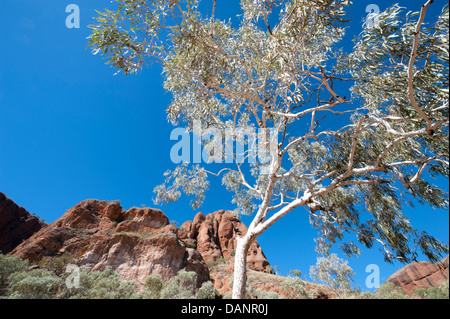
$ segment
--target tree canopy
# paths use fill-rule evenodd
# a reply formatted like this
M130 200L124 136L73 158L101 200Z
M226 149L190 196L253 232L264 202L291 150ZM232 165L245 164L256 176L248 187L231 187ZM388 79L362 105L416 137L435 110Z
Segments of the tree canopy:
M242 0L238 26L215 17L216 0L210 1L210 11L200 9L201 0L116 0L117 8L100 13L89 40L94 53L106 55L112 65L126 74L134 73L148 63L159 63L163 67L164 87L173 96L167 111L169 121L195 132L196 124L202 130L212 128L226 137L227 130L237 138L244 132L256 132L271 160L264 163L235 161L214 174L199 164L181 163L179 167L166 173L166 183L155 188L158 203L174 201L183 193L194 196L193 207L200 207L209 186L208 176L218 176L227 190L232 192L238 213L255 214L246 237L253 240L280 218L298 207L306 208L312 224L320 233L319 246L326 251L333 244L339 244L348 255L358 253L357 241L368 247L379 244L387 260L411 261L422 251L430 260L437 261L442 252L448 252L448 247L428 234L413 227L403 212L403 207L416 201L438 208L448 208L448 194L436 184L436 178L448 179L449 13L447 4L432 24L423 23L428 7L436 4L429 0L418 12L407 12L396 4L379 14L375 24L364 29L348 53L341 44L347 24L346 8L353 3L343 0ZM275 152L271 147L268 129L276 136ZM341 241L346 233L355 233L355 240ZM201 142L211 149L211 140L206 139ZM225 156L224 152L210 156Z

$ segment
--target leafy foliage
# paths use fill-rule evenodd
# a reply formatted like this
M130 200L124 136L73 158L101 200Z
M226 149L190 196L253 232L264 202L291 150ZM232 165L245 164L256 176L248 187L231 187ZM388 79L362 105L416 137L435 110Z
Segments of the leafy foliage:
M196 289L197 276L195 272L187 272L182 270L170 280L164 281L158 273L150 275L140 290L134 282L121 280L117 272L108 267L103 271L91 271L85 267L80 267L80 285L69 289L66 285L67 274L63 271L59 271L59 267L52 269L39 268L35 269L27 269L28 263L15 256L5 256L0 253L0 270L3 285L0 298L15 299L162 299L204 299L229 298L229 293L220 297L211 281L204 282L200 288ZM352 271L344 261L334 256L327 260L319 258L317 265L311 268L312 276L333 288L337 297L369 299L405 299L414 298L437 299L448 299L448 281L443 281L439 287L419 288L414 291L415 295L409 298L400 287L396 287L391 283L386 283L372 293L368 292L363 293L349 290L352 276ZM247 298L270 299L282 299L286 297L292 299L305 299L315 298L318 292L314 289L306 289L307 282L299 278L299 271L292 271L295 276L282 279L280 285L283 295L273 292L258 289L256 283L247 282L246 289ZM57 266L64 260L68 260L68 256L64 256L61 260L54 261ZM47 264L51 264L49 259L46 259ZM233 280L229 283L232 287Z
M28 262L21 259L15 256L10 256L4 255L0 253L0 295L2 295L3 290L6 288L10 280L10 275L14 273L19 272L25 271L28 265Z
M36 269L28 272L16 272L11 275L11 281L9 285L9 294L8 298L13 299L50 299L56 295L61 284L61 279L56 276L50 271L42 269Z
M306 285L305 281L304 281L298 277L293 277L295 278L290 278L282 282L281 286L283 289L287 294L290 299L310 299L313 297L311 293L306 290Z
M177 275L168 281L164 286L161 292L161 299L186 299L191 298L195 295L197 276L196 272L188 272L184 270L180 270Z
M139 299L145 297L138 292L136 283L120 279L118 272L113 270L110 266L101 271L92 271L91 273L89 268L82 268L80 272L80 283L79 288L75 288L69 289L63 286L66 294L66 298L73 299Z
M212 282L210 281L206 282L205 281L202 285L198 290L196 294L196 299L215 299L218 294Z
M163 280L159 274L152 274L147 278L145 283L145 287L149 293L149 294L150 299L158 299L160 298L161 290L164 284Z
M396 287L391 283L389 282L382 285L372 293L368 292L361 295L362 300L363 299L409 299L409 297L400 287Z
M183 191L188 196L192 195L196 198L191 203L194 209L200 207L205 197L205 192L209 187L209 183L206 178L207 174L204 169L197 166L189 170L186 164L182 165L177 167L172 171L168 171L164 174L166 178L166 184L156 187L154 191L157 196L155 200L155 204L163 203L168 204L166 203L177 201ZM172 185L168 187L165 185Z
M237 160L215 174L200 166L184 163L167 173L165 183L155 188L158 204L177 200L183 193L194 196L193 208L201 206L209 186L208 175L221 176L224 187L232 193L232 201L237 207L237 214L256 214L244 238L247 242L257 237L279 219L300 206L309 210L311 224L319 230L321 247L325 249L339 244L347 255L358 254L357 242L369 248L378 244L387 261L398 260L406 263L422 253L432 261L437 261L449 248L425 232L414 228L403 213L405 205L413 205L414 201L436 208L448 208L448 192L433 184L438 177L448 180L449 168L448 124L449 120L449 10L447 4L433 24L424 24L424 19L431 0L417 12L406 12L397 4L381 12L374 27L363 29L349 53L339 46L345 33L346 11L352 2L344 0L242 0L238 26L216 18L214 4L210 12L199 10L200 0L116 0L116 9L100 13L89 40L93 52L105 55L113 66L126 74L136 72L148 63L159 63L163 69L165 88L173 98L167 109L169 122L184 125L193 132L198 121L202 129L230 130L234 138L252 130L257 139L257 129L274 129L278 138L277 149L271 153L267 171L261 172L262 163L243 163ZM269 138L262 146L269 152ZM355 240L348 240L347 233L355 234ZM208 150L210 141L201 141Z
M440 284L439 287L420 288L416 288L414 292L422 298L429 299L449 299L449 280L447 279Z
M198 289L196 288L197 282L197 273L182 270L170 280L164 281L159 274L153 274L148 277L143 287L139 288L135 282L121 279L117 270L107 267L102 271L92 271L87 267L79 267L79 285L68 289L67 282L69 274L62 265L67 265L66 261L73 262L69 254L53 259L47 257L40 267L49 267L43 268L28 269L28 262L14 256L7 256L0 254L0 271L1 277L0 298L19 299L162 299L212 299L216 298L217 293L211 281L206 282Z
M310 277L319 282L328 286L337 292L340 292L351 289L351 283L355 275L353 271L346 261L340 258L335 254L330 254L332 255L317 258L317 262L315 266L311 266L310 271Z

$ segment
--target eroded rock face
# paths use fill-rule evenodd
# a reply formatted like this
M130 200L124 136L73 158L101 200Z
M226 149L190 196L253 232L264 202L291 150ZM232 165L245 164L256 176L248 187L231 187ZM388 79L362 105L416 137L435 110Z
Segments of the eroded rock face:
M414 262L404 267L389 277L387 281L392 283L396 286L400 287L410 296L414 294L414 289L436 287L440 285L442 281L449 279L449 256L448 256L439 263L425 262Z
M180 233L184 233L182 239L187 240L195 240L197 249L207 263L214 261L222 257L226 258L231 256L236 247L236 236L245 235L247 231L247 227L230 211L219 210L211 214L206 215L199 213L195 216L194 221L185 222L180 228ZM269 263L258 243L255 240L250 247L247 258L247 262L250 268L257 271L272 272L267 267Z
M90 266L94 270L102 270L109 266L118 270L122 278L144 284L147 277L151 274L160 274L164 281L176 275L179 270L194 271L198 274L198 286L209 279L209 271L200 253L187 245L177 236L178 228L169 224L169 219L164 213L158 210L149 208L132 208L127 211L123 210L118 201L111 202L92 200L86 200L69 209L61 218L35 234L13 250L12 254L31 261L38 261L45 256L57 256L68 252L75 258L77 264Z
M215 261L222 257L227 258L231 257L236 246L236 236L245 234L248 228L231 212L222 210L206 215L198 212L193 221L186 222L179 228L170 224L167 216L160 210L149 208L132 208L125 211L117 200L112 202L93 200L85 200L71 208L56 221L35 233L24 242L14 248L11 253L25 259L32 261L39 261L45 257L59 256L68 253L75 259L75 263L89 266L93 270L102 270L109 266L118 270L121 278L144 284L147 277L151 274L160 274L165 281L177 274L179 270L194 271L198 274L198 286L211 278L206 263ZM267 268L269 264L256 240L250 247L247 260L250 268L257 271L272 272Z
M10 252L18 245L38 231L47 225L15 203L4 194L0 192L0 252L6 254Z

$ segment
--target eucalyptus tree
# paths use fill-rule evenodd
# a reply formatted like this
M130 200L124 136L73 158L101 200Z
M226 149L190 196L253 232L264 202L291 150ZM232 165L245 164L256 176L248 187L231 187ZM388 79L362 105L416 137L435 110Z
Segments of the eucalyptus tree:
M107 56L111 64L126 74L134 73L149 63L159 63L163 69L165 88L173 98L167 109L168 119L175 125L184 125L190 131L212 129L235 138L246 134L258 137L268 161L250 161L252 146L250 142L242 155L231 146L232 164L225 162L221 170L211 171L198 163L183 163L165 174L165 183L155 188L157 202L164 203L177 200L183 194L194 196L193 207L200 207L209 187L208 177L220 178L240 213L254 215L247 232L238 238L235 256L233 298L242 298L245 292L247 251L254 240L278 220L296 208L309 215L311 224L319 230L318 244L325 251L336 243L349 255L359 253L358 242L368 247L378 244L386 260L410 261L421 251L432 261L448 250L447 245L412 226L401 210L415 201L439 208L448 208L448 194L432 181L438 178L448 179L449 18L447 5L428 25L425 19L431 0L412 14L395 4L383 12L355 40L350 50L342 41L347 24L346 9L353 3L345 0L240 0L242 14L227 21L217 18L216 1L184 0L117 0L114 9L100 12L89 39L93 52ZM226 147L216 148L217 144L206 138L201 140L215 162L226 154Z

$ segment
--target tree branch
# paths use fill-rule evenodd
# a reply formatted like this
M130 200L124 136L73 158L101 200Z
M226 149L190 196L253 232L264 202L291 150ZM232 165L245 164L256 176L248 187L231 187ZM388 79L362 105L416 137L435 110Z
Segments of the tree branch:
M414 95L414 89L413 85L414 79L414 66L417 55L418 45L419 47L420 33L420 29L422 24L424 20L427 9L433 2L433 0L429 0L425 5L423 5L420 13L420 17L416 25L415 29L413 46L409 63L408 70L408 94L411 104L417 112L427 123L427 132L430 136L432 133L431 125L432 121L431 118L426 115L420 108L418 105Z

